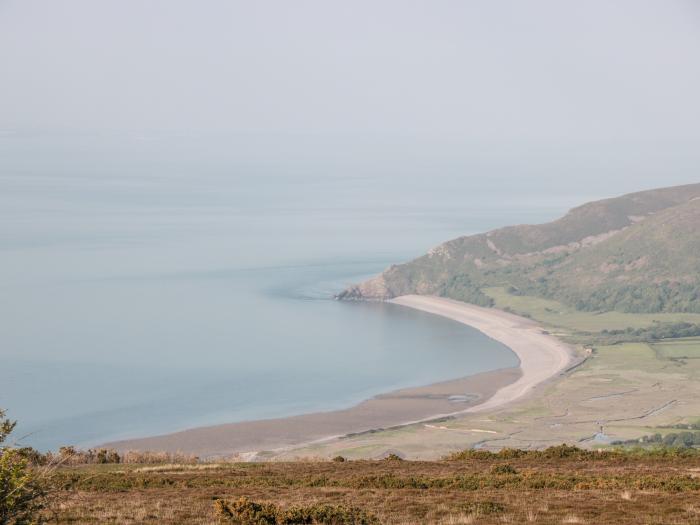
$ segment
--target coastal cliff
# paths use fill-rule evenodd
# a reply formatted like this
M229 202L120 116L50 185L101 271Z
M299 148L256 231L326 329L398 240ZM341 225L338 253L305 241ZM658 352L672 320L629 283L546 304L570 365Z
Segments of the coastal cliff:
M490 286L505 286L511 293L556 299L582 310L616 310L633 312L700 311L700 232L700 183L640 192L589 203L573 209L562 218L546 224L511 226L476 235L460 237L442 244L415 260L390 267L379 276L349 288L338 295L341 300L385 300L407 294L438 295L484 306L491 306L491 299L481 290Z

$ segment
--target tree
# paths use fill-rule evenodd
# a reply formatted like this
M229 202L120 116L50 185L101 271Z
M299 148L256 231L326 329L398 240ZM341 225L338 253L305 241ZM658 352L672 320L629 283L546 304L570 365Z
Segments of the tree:
M16 426L16 422L7 419L5 411L0 409L0 525L27 525L39 522L37 516L42 507L42 502L45 494L28 461L27 457L19 450L13 447L3 445Z

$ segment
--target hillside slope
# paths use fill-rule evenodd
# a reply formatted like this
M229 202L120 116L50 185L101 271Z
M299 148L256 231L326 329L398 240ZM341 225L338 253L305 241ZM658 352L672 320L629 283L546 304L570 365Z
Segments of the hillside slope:
M484 286L507 286L512 292L556 299L583 310L616 310L636 312L683 311L700 312L700 183L640 192L589 203L573 209L561 219L541 225L521 225L503 228L486 233L458 238L440 245L425 255L405 264L391 266L379 276L342 292L338 298L381 300L407 294L434 294L487 306L491 300L480 291Z

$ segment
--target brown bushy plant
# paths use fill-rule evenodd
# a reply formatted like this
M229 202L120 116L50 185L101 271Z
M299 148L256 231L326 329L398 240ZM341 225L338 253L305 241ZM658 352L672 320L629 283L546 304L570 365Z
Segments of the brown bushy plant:
M145 451L126 451L121 454L115 450L102 448L98 449L79 450L72 446L65 446L60 448L57 454L48 453L42 458L37 457L28 450L27 454L31 454L30 460L35 464L58 463L66 465L119 464L138 464L142 465L149 464L196 464L200 461L196 455L178 453Z
M491 474L516 474L519 472L511 465L507 463L503 464L494 465L490 470Z
M98 449L78 450L71 446L64 446L59 449L58 460L63 464L69 465L90 464L117 464L121 463L121 458L117 451L110 449Z
M538 459L575 459L579 460L604 459L608 459L612 456L620 456L616 451L598 451L582 449L571 445L563 444L540 450L525 450L506 448L496 452L476 449L468 449L448 455L444 459L449 461L472 460L488 460L511 459L527 458Z
M132 451L124 451L121 456L121 463L126 464L178 464L183 465L188 464L196 464L201 461L196 455L177 452Z
M217 512L222 521L239 525L294 525L299 524L322 525L378 525L379 521L376 517L360 509L338 505L327 505L295 506L283 510L270 503L256 503L244 497L232 502L217 500L215 504Z

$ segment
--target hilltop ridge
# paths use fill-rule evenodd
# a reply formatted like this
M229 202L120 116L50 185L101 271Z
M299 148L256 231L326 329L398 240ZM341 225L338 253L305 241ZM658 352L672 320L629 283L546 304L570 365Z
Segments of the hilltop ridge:
M573 209L560 219L545 224L509 226L481 234L459 237L435 247L425 255L406 263L391 266L379 276L349 288L337 297L346 300L385 300L408 294L438 295L490 307L493 301L481 291L487 286L505 286L513 294L530 295L559 300L580 310L598 311L657 312L665 311L700 312L700 236L700 183L638 192L584 204Z

